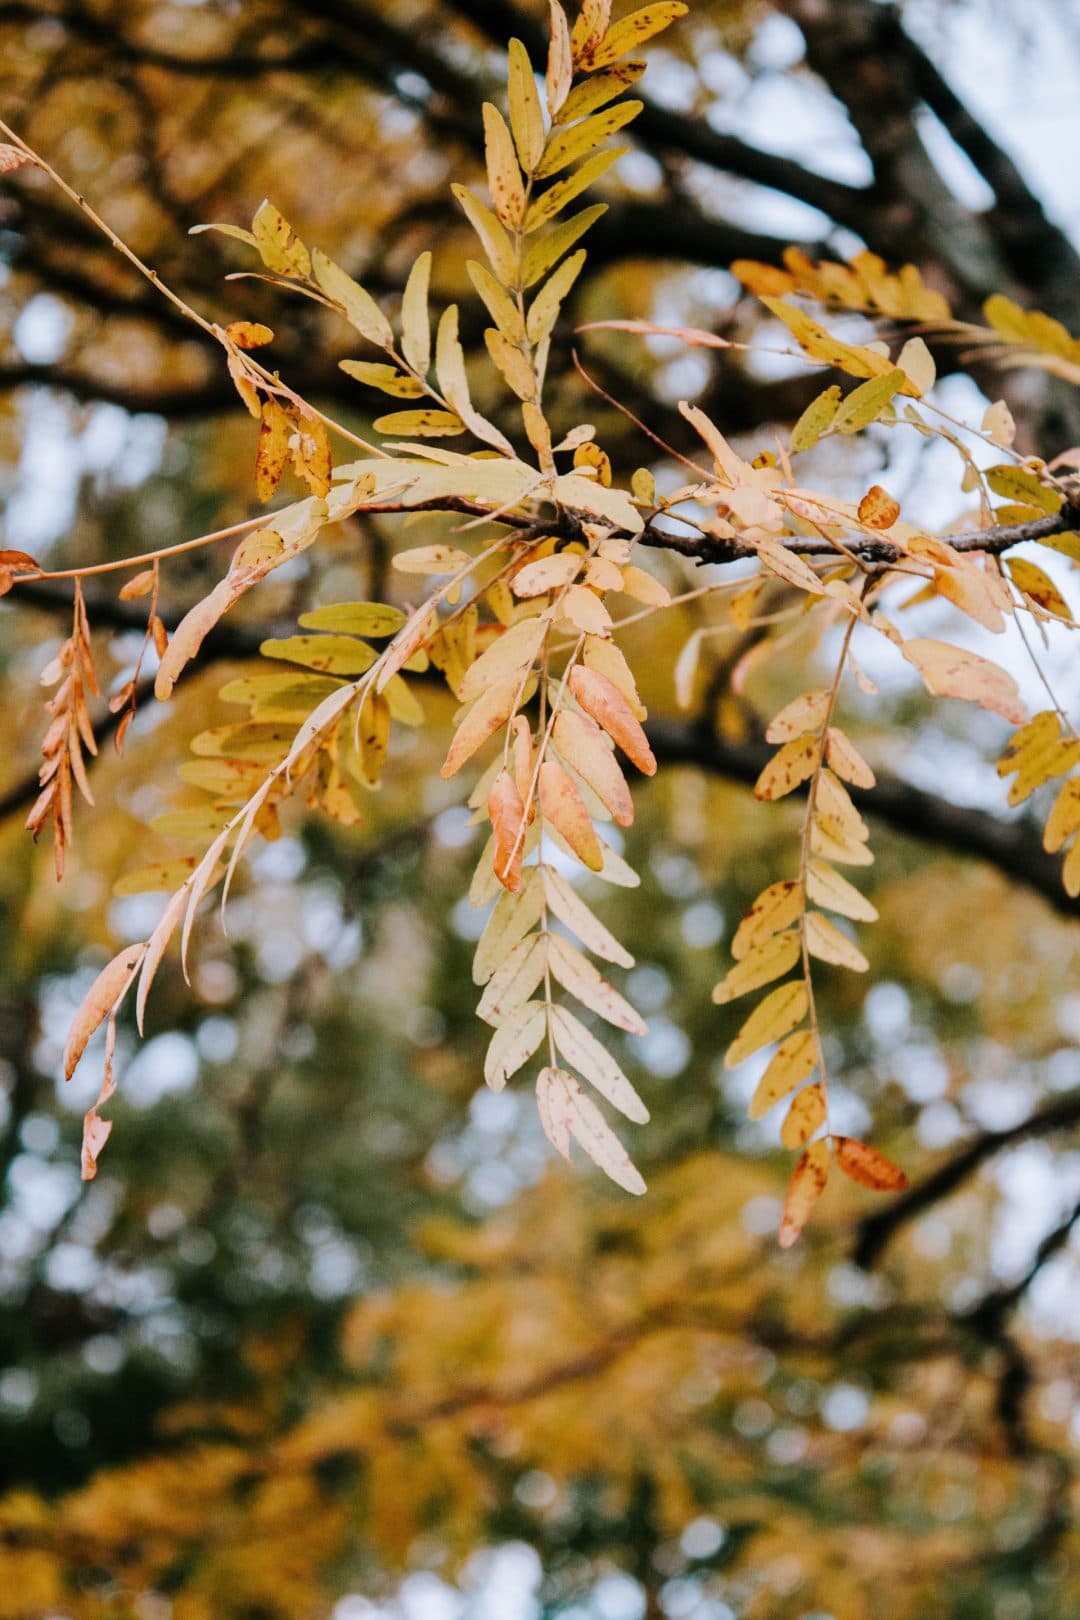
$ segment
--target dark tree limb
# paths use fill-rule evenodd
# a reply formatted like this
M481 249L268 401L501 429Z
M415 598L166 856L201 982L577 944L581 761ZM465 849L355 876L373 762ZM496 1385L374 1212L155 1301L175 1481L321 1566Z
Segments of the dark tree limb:
M901 1228L956 1190L989 1159L1018 1142L1070 1130L1080 1122L1080 1090L1074 1090L1052 1099L1016 1125L997 1131L983 1132L946 1160L934 1171L891 1202L863 1218L857 1229L853 1255L854 1263L868 1269L876 1263L886 1245ZM1020 1292L1030 1284L1033 1275L1021 1286ZM1078 1218L1074 1211L1070 1225Z

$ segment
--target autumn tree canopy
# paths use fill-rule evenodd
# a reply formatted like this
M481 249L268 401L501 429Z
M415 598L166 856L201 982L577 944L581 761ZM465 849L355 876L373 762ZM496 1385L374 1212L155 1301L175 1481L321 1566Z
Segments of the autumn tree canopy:
M892 1614L1060 1618L1075 1610L1075 1161L1080 768L1072 653L1080 545L1078 252L1006 147L958 93L950 50L994 25L990 0L908 10L870 0L585 4L173 5L131 7L0 5L0 384L4 391L3 675L11 730L4 807L4 1144L1 1617L176 1614L177 1620L464 1613L462 1593L504 1615L871 1617L887 1580ZM770 94L791 127L753 140Z

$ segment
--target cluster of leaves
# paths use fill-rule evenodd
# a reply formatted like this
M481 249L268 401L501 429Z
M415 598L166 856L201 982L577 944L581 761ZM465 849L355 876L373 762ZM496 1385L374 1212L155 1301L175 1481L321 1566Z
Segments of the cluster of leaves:
M78 1014L65 1057L67 1074L134 984L139 1027L153 978L176 931L184 960L200 904L223 877L222 898L252 837L275 835L281 804L304 779L310 804L351 826L387 762L392 720L419 725L424 713L403 674L439 671L460 707L441 774L449 779L495 740L495 753L468 800L492 831L469 893L477 905L496 901L475 955L480 1017L494 1026L484 1076L496 1090L545 1048L536 1086L540 1116L553 1146L567 1157L572 1139L623 1188L640 1193L644 1182L581 1081L636 1123L647 1118L643 1104L599 1036L556 993L627 1033L643 1033L642 1017L588 957L626 969L633 960L578 891L589 876L631 885L636 877L597 826L631 824L634 805L619 753L648 777L656 767L634 674L613 638L621 624L662 612L678 599L632 558L642 538L703 561L748 562L754 571L735 585L726 622L762 635L751 656L756 670L811 616L818 641L835 629L841 646L831 687L798 694L773 720L766 736L778 746L756 789L763 800L805 792L800 872L765 889L732 941L736 966L715 992L721 1003L799 971L765 996L730 1044L729 1065L779 1041L753 1103L756 1114L796 1089L781 1136L800 1152L780 1238L795 1241L835 1161L856 1181L882 1191L903 1186L903 1174L866 1144L831 1133L810 960L864 972L868 961L829 913L869 922L874 911L836 867L869 862L868 832L849 790L870 790L874 774L833 713L846 668L872 693L851 649L856 632L889 643L919 672L931 694L970 700L1020 726L1028 721L1015 678L997 662L949 642L903 635L881 604L916 583L900 606L940 598L989 633L1017 627L1073 624L1061 591L1037 564L1002 554L1032 539L1078 560L1068 479L1012 450L1013 423L1003 402L992 404L978 427L953 422L930 397L937 371L926 340L849 342L809 314L797 299L977 341L910 267L893 276L871 254L839 267L789 255L786 268L736 267L810 363L856 380L851 390L830 382L777 447L746 461L699 406L679 406L705 449L701 460L679 456L686 478L662 498L644 467L620 490L590 422L554 441L544 401L552 332L585 258L577 244L604 205L564 213L621 155L602 143L633 120L641 103L622 98L644 65L624 58L686 10L671 0L612 23L605 0L585 3L573 27L554 0L544 95L523 44L510 42L507 109L483 108L489 205L462 186L453 189L484 253L467 271L491 323L484 335L495 387L518 416L527 452L476 406L454 303L431 318L431 254L415 260L394 322L364 288L263 202L249 229L215 226L259 253L266 277L339 313L384 359L342 362L358 383L406 404L375 419L378 447L342 430L251 356L273 334L250 321L212 328L244 404L259 421L255 489L269 500L290 466L310 493L247 528L225 576L161 644L155 553L148 635L161 653L154 691L164 701L210 631L246 592L315 543L324 528L356 512L456 512L483 535L478 551L440 541L398 553L399 571L439 581L410 612L380 603L328 603L301 618L302 634L266 642L264 655L297 669L235 680L222 696L248 706L247 719L200 733L184 778L212 795L210 809L163 817L157 829L210 844L129 881L175 888L150 939L108 964ZM938 438L960 457L962 492L978 497L966 529L928 535L879 484L848 501L795 478L794 458L872 428ZM35 833L51 813L66 839L78 739L90 644L78 594L72 672L56 700ZM1027 792L1075 764L1076 738L1058 709L1018 734L1005 760ZM1069 336L994 299L986 312L996 350L1061 371L1075 364ZM1058 849L1080 826L1071 782L1050 817L1047 846ZM681 695L691 689L703 631L695 632L675 673ZM86 1174L92 1174L105 1129L95 1109L87 1119ZM333 466L331 433L364 450L363 458ZM684 342L724 347L714 335L679 329ZM716 583L684 595L722 599L733 587ZM982 468L970 440L1005 457ZM1075 849L1066 862L1066 887L1080 886ZM448 449L432 441L469 436L472 449ZM640 605L620 620L611 611L618 597Z

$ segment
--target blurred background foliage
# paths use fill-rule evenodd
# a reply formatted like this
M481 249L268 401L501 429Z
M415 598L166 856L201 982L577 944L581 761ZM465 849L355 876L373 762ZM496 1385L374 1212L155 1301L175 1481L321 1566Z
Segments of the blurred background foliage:
M63 887L19 828L42 721L37 675L57 647L70 596L10 595L0 610L5 743L1 873L0 1620L359 1620L385 1612L412 1620L872 1620L1064 1620L1080 1610L1076 1521L1076 1120L1080 1116L1076 910L1048 899L1024 863L966 861L908 811L876 826L870 990L822 975L840 1130L865 1133L910 1170L915 1191L890 1207L851 1187L832 1189L815 1228L786 1256L773 1239L787 1165L772 1124L744 1118L758 1069L719 1067L738 1014L709 1004L733 926L755 893L794 861L797 813L755 803L727 776L816 657L805 636L733 696L724 687L746 644L734 633L709 640L695 720L640 802L627 850L643 885L606 893L605 915L638 956L629 989L651 1024L619 1054L654 1115L632 1144L651 1191L636 1203L550 1161L528 1089L478 1092L483 1047L468 964L482 920L463 897L476 843L455 791L437 779L451 703L425 689L429 728L403 736L362 827L348 831L293 809L280 839L256 850L227 914L203 925L190 989L171 957L161 971L145 1044L123 1027L115 1131L94 1184L79 1184L79 1126L100 1074L58 1081L65 1025L103 959L152 925L161 897L112 894L125 870L177 849L145 828L152 816L196 798L175 776L192 732L235 715L215 695L268 633L313 603L395 595L389 561L400 528L354 518L256 593L167 709L142 711L120 760L103 750ZM226 274L242 262L228 239L184 233L208 218L244 223L267 192L302 233L392 300L418 251L438 240L438 295L462 296L468 243L446 183L479 174L479 101L501 82L506 37L538 38L544 6L499 0L215 4L74 0L66 7L0 2L0 107L164 277L215 319L265 319L283 375L365 434L376 409L337 367L349 337L320 309ZM994 132L958 102L949 77L966 40L1037 77L1077 46L1075 8L959 0L894 9L870 0L701 0L651 54L648 109L616 174L572 313L575 322L633 315L745 336L760 318L723 267L737 255L775 260L785 242L911 259L966 312L1000 289L1080 328L1076 249ZM0 476L6 543L68 567L159 546L251 515L252 431L216 358L31 172L0 196ZM580 342L589 372L678 447L677 398L695 397L749 449L799 412L821 383L799 370L600 334ZM847 702L873 762L952 803L1001 808L991 767L998 723L935 710L887 680ZM935 456L899 455L873 438L822 451L819 476L843 483L876 473L927 513L960 503ZM551 366L564 425L588 418L622 469L646 456L640 435L573 372L569 323ZM628 634L624 643L654 717L675 716L671 669L697 617L693 605ZM1049 455L1080 439L1064 389L1018 375L1008 393L1026 443ZM138 648L114 597L88 590L101 670L120 675ZM165 603L172 619L207 589L217 564L199 553L168 568ZM943 397L970 409L977 382L953 376Z

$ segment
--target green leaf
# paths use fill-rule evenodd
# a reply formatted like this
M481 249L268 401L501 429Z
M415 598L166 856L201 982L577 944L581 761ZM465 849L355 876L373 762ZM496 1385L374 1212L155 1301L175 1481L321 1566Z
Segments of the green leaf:
M877 419L893 398L908 382L903 370L896 368L881 376L871 378L857 387L848 394L834 416L831 430L844 434L855 434Z
M260 651L265 657L297 663L322 673L344 676L354 676L366 672L375 661L375 653L365 642L346 636L332 635L300 635L281 639L271 638L261 642Z
M332 604L316 608L300 616L298 624L307 629L342 632L357 636L381 638L395 634L406 621L406 615L398 608L378 603L357 602Z
M816 398L804 411L792 429L789 446L793 452L802 452L814 446L833 424L841 399L840 385L832 385Z

